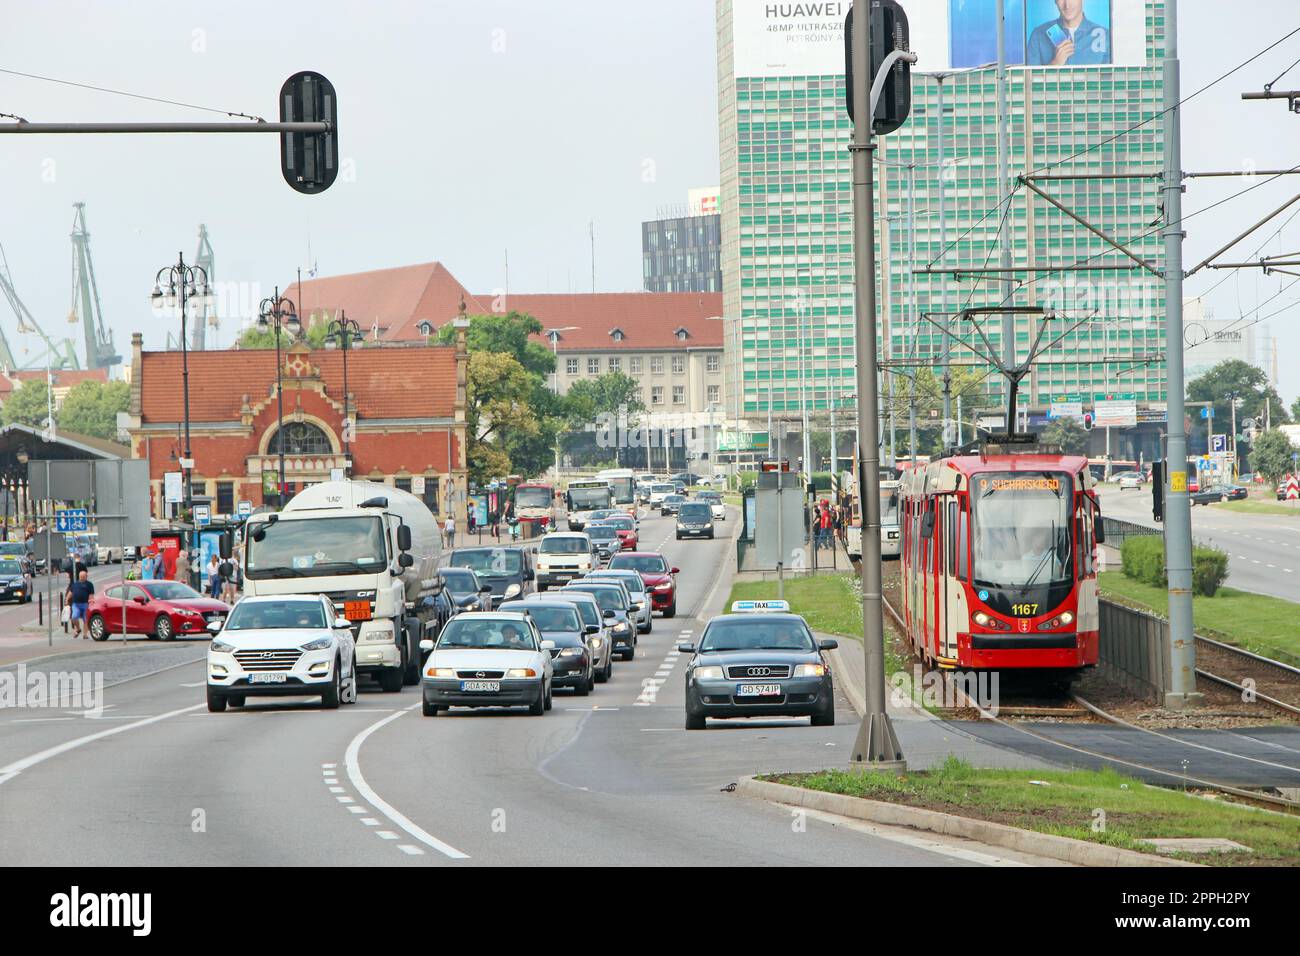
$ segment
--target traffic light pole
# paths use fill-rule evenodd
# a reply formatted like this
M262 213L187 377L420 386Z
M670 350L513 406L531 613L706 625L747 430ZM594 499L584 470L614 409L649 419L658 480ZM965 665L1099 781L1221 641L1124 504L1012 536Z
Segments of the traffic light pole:
M873 83L870 53L871 16L869 0L854 0L851 59L855 104L851 145L854 219L855 309L859 443L857 464L862 488L861 505L863 514L862 551L863 632L866 710L853 748L852 763L865 769L906 770L902 750L885 707L884 640L880 531L878 379L876 304L875 217L873 192L874 164L873 120L876 100L869 93L881 84ZM894 61L886 58L881 71L891 70Z
M1165 695L1165 705L1176 709L1197 703L1193 623L1190 506L1187 484L1187 439L1185 427L1185 382L1183 344L1183 261L1181 141L1180 72L1177 48L1177 3L1165 6L1165 54L1163 66L1163 133L1165 157L1163 184L1165 291L1168 430L1164 525L1171 665L1170 686Z

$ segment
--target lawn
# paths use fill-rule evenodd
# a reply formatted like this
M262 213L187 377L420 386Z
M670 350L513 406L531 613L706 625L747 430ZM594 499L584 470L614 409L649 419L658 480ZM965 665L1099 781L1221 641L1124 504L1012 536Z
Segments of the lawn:
M790 604L792 612L804 616L812 630L860 642L863 634L862 599L856 576L851 572L829 572L785 579L784 596ZM777 581L741 581L734 584L727 603L738 600L773 599L777 598ZM886 640L885 663L887 676L899 673L910 674L910 665L892 650Z
M1251 500L1244 500L1214 503L1208 506L1212 508L1253 514L1274 515L1282 515L1292 517L1300 517L1300 500L1286 502Z
M1278 598L1221 587L1214 597L1194 596L1193 601L1194 628L1197 634L1231 643L1265 656L1300 666L1300 604ZM1101 595L1153 611L1163 617L1168 617L1168 591L1126 577L1122 571L1105 571L1098 576Z
M1259 865L1292 866L1300 864L1300 819L1209 800L1174 790L1155 788L1111 770L979 770L952 756L939 769L901 774L832 770L817 773L776 775L764 779L806 788L919 807L1142 852L1155 852L1140 838L1229 838L1252 849L1252 853L1176 854L1179 858L1215 865Z

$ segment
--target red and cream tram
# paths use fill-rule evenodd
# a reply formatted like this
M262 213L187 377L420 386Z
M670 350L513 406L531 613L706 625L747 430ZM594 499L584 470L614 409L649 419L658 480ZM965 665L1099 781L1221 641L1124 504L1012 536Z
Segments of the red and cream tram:
M1094 480L1085 457L1044 453L1036 446L988 446L981 453L939 459L907 469L902 476L902 529L901 582L903 613L911 646L928 665L944 668L1009 671L1033 669L1044 676L1065 677L1096 664L1098 657L1098 608L1095 550L1103 536Z

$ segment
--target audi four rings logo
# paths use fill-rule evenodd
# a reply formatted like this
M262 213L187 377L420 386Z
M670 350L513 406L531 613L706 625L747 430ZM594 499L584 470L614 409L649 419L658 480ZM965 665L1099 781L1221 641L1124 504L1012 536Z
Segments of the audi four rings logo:
M747 675L752 677L763 676L769 676L771 673L771 667L751 667L747 669Z

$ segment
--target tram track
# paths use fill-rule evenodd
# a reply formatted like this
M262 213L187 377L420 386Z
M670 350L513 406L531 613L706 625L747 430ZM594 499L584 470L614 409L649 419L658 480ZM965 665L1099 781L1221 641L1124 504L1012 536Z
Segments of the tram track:
M1198 636L1196 640L1197 652L1197 675L1217 684L1233 689L1243 695L1243 700L1252 699L1266 704L1292 717L1300 716L1300 669L1219 641Z
M953 699L961 702L963 708L1014 733L1026 736L1060 749L1087 756L1156 777L1166 779L1177 785L1228 794L1242 801L1268 809L1300 815L1300 802L1276 795L1247 789L1217 781L1149 765L1059 739L1008 717L1035 715L1023 712L1041 708L999 704L998 713L994 713L969 696L958 682L949 680ZM1294 772L1300 783L1300 769L1173 737L1168 734L1135 725L1107 712L1074 693L1069 693L1073 705L1060 708L1063 717L1100 721L1127 728L1132 731L1237 760L1262 764ZM882 603L900 634L906 636L906 628L902 618L887 596L882 594ZM1278 664L1265 658L1257 658L1259 662ZM860 572L860 566L855 565L855 571Z

